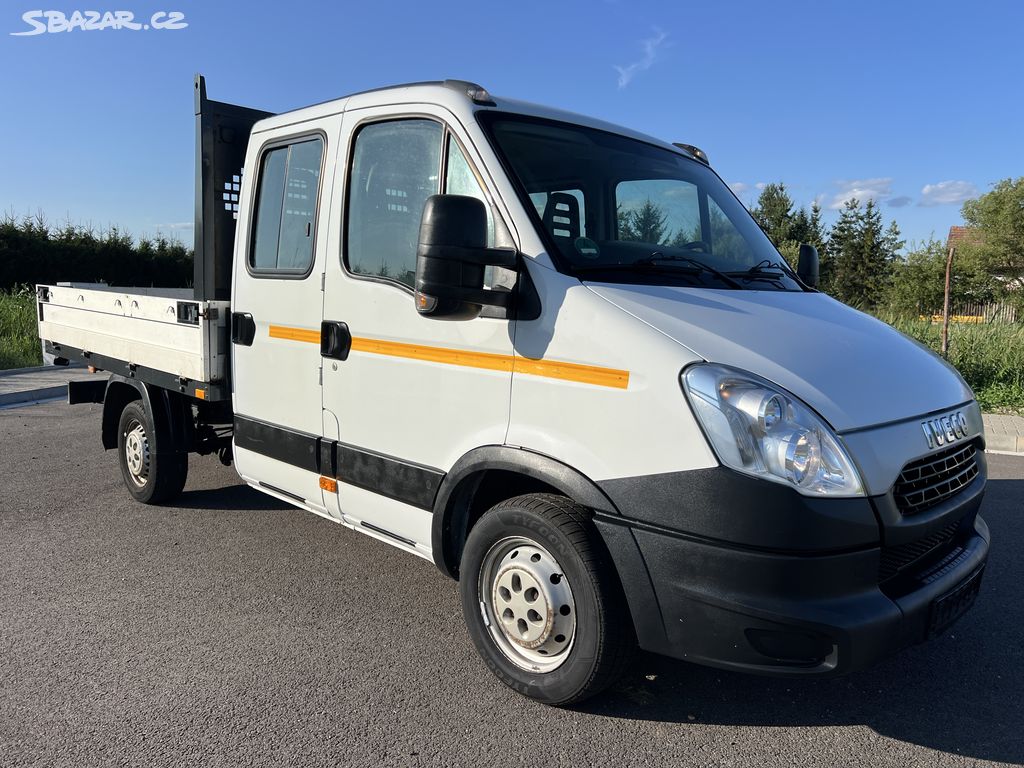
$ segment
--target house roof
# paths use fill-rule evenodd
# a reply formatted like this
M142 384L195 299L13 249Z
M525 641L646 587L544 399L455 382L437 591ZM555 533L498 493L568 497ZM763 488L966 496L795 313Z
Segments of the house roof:
M947 248L963 245L975 245L981 242L982 235L981 231L975 227L961 226L951 226L949 230L947 241Z

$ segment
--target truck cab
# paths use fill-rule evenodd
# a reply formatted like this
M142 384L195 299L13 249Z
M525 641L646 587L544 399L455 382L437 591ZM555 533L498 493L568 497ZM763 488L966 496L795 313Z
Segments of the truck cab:
M466 626L480 654L500 680L524 694L558 706L579 701L611 684L636 646L689 661L760 674L829 676L864 668L888 654L942 632L972 605L989 549L988 529L979 514L986 477L981 412L968 386L950 365L888 326L816 291L817 255L807 248L797 271L789 266L695 146L667 142L580 115L495 96L472 82L446 81L378 89L275 116L207 100L201 78L197 86L197 216L195 308L172 297L153 309L205 365L160 370L159 340L124 309L132 294L110 292L122 305L81 314L72 292L40 285L40 334L55 351L113 374L70 393L73 401L104 402L104 446L119 450L127 487L142 502L170 501L184 484L189 454L217 452L254 488L426 559L459 582Z

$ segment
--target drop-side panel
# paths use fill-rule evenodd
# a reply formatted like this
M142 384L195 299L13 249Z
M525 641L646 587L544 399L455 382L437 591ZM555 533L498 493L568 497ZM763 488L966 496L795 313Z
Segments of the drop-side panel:
M61 345L172 374L177 377L200 382L223 382L226 374L226 351L229 301L194 301L186 293L168 289L160 292L136 293L117 289L83 288L71 286L40 286L38 290L38 327L40 338Z

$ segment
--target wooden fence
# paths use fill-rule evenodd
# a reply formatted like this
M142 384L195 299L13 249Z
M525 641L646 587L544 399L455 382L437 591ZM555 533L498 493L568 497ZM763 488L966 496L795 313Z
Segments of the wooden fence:
M971 323L975 324L998 323L1014 323L1024 320L1024 316L1013 306L1005 303L985 304L978 303L972 304L968 303L954 307L950 317L950 323ZM943 319L942 313L930 315L933 323L941 323ZM927 319L927 316L922 316L922 319Z

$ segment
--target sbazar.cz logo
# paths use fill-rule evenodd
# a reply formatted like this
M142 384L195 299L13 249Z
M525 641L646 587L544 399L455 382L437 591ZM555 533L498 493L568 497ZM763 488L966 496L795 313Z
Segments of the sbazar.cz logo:
M68 15L61 11L51 10L31 10L22 14L22 20L30 29L9 33L15 36L29 36L47 33L56 33L77 31L118 30L142 31L151 30L178 30L186 28L185 14L179 11L157 11L146 21L136 21L134 12L121 10L104 12L87 10L83 11L75 10Z

